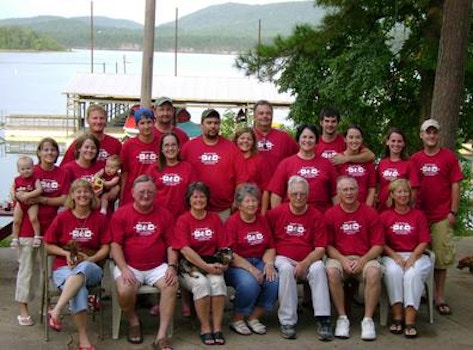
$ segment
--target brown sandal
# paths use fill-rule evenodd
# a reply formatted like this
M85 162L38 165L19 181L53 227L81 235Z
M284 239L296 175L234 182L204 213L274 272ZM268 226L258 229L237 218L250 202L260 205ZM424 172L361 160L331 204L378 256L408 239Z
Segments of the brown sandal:
M173 348L170 344L167 338L163 338L158 340L158 343L153 342L151 345L154 350L173 350Z
M141 323L137 324L139 325L129 325L128 328L127 341L133 344L141 344L143 341L143 339L141 327Z

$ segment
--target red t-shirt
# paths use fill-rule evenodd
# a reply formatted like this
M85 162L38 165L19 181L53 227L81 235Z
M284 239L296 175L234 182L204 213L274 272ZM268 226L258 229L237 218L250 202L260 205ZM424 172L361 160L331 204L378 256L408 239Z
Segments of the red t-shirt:
M409 210L406 214L401 214L392 209L389 209L380 214L380 219L384 229L386 245L397 252L412 252L417 247L419 243L429 243L431 240L430 233L426 217L420 210L415 209Z
M297 154L283 160L277 168L268 186L268 191L272 192L283 198L284 201L288 201L287 192L287 182L291 176L296 175L303 177L309 182L309 190L308 203L323 212L332 206L332 197L336 195L336 188L337 174L334 166L327 160L321 157L317 156L310 160L305 160L301 158Z
M102 245L111 243L110 236L108 230L106 217L97 211L92 211L87 219L79 219L73 214L71 210L67 210L58 214L51 224L44 237L44 241L50 244L54 244L60 247L64 247L71 240L78 242L81 248L97 251ZM62 256L56 256L53 265L53 270L67 265L66 257Z
M152 141L148 143L143 142L137 136L129 139L124 143L121 154L122 164L122 172L127 174L125 185L124 183L123 196L120 205L124 205L133 201L131 190L134 181L139 175L146 174L149 168L155 165L159 156L159 139L155 136Z
M247 223L242 220L239 212L236 212L227 219L224 228L229 241L229 245L235 253L245 258L262 258L267 249L275 248L270 228L265 217L260 215L256 215L256 221L252 223Z
M175 229L175 233L173 243L173 249L180 250L185 247L190 247L198 254L201 256L213 256L217 250L226 246L228 240L225 235L222 222L217 214L212 212L207 212L206 217L200 220L193 217L190 212L186 212L178 218Z
M330 245L337 249L343 255L357 255L362 256L370 250L372 246L378 245L383 247L385 240L383 230L379 217L375 209L360 202L359 208L354 213L348 213L343 210L339 204L329 209L325 214Z
M420 185L417 197L417 205L425 214L429 222L437 222L442 220L447 216L451 209L451 203L452 184L459 182L464 178L458 160L453 152L447 149L441 148L438 153L432 156L427 155L423 150L416 153L410 158L414 165L414 170L418 175Z
M336 154L344 152L346 148L346 144L343 135L337 134L336 138L331 142L327 142L323 140L322 135L319 139L316 149L316 154L321 156L324 158L329 159L333 158Z
M299 148L294 139L284 131L276 129L272 129L265 135L255 128L254 131L258 141L257 147L260 155L263 159L264 166L261 169L262 189L265 190L271 179L279 163L284 159L297 153Z
M267 212L266 216L271 229L273 233L277 255L282 255L297 261L301 261L317 247L325 248L327 245L327 235L325 221L322 214L316 209L309 206L306 212L301 215L294 215L291 211L288 203L284 203Z
M249 182L244 159L237 146L228 140L220 136L216 145L206 145L201 136L187 142L183 147L181 152L182 158L192 164L197 174L197 180L201 181L208 185L210 189L210 196L208 209L214 211L222 211L231 208L233 202L235 189L238 184Z
M88 168L85 168L80 165L74 160L74 161L66 163L65 165L62 165L63 168L67 173L69 177L69 181L72 182L77 179L84 179L93 184L94 176L95 174L102 169L102 165L94 161Z
M156 206L150 213L143 214L135 210L133 202L121 207L114 213L110 222L110 230L113 242L119 244L122 248L125 260L129 266L141 271L152 269L162 264L167 262L167 250L170 245L173 234L173 217L165 208Z
M26 178L19 176L15 177L14 182L14 186L15 192L30 192L34 190L35 190L35 186L37 178L35 177L34 172L30 177ZM31 205L18 201L19 204L22 209L23 212L27 211L30 206Z
M42 188L42 196L50 198L58 197L69 193L70 185L69 177L65 170L56 166L51 170L45 170L39 165L35 165L34 170L35 177L40 180ZM57 214L59 207L40 204L39 206L38 217L43 234L51 223L54 218Z
M171 131L178 137L181 148L188 140L189 142L189 138L185 131L179 128L180 127L173 126ZM158 139L159 140L161 140L162 135L166 133L164 133L162 132L155 127L153 128L153 132Z
M358 200L363 203L365 203L368 193L368 188L376 188L376 173L374 165L371 161L367 163L348 163L337 165L337 171L339 176L345 175L353 178L357 181L359 189Z
M109 135L105 134L103 139L100 142L100 149L98 150L98 154L96 162L100 164L102 168L105 166L105 162L107 158L111 155L120 155L121 150L122 146L121 142L114 137ZM68 148L65 153L63 158L61 162L61 166L62 166L71 161L75 160L74 155L75 148L75 144L76 140L74 140Z
M378 211L381 212L388 209L386 206L386 201L389 196L389 186L391 182L397 179L407 179L412 187L418 187L419 185L417 174L413 171L411 162L407 160L392 161L388 157L380 160L380 161L376 170L378 185L379 183L379 195L378 193L379 202Z
M261 191L266 190L263 188L264 184L262 174L262 170L266 165L263 159L259 153L257 153L247 158L244 159L248 175L248 182L256 184Z
M179 163L173 166L165 166L163 170L161 171L155 166L150 167L147 171L147 173L153 180L157 187L157 192L156 201L157 205L166 207L174 217L176 219L186 211L185 193L189 184L195 181L196 177L195 173L191 164L185 161L180 161Z

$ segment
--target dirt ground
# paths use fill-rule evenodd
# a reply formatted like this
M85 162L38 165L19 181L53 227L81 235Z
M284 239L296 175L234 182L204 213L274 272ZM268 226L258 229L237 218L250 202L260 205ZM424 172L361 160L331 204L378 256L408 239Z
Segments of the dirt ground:
M360 341L360 324L363 310L361 306L353 305L351 323L351 338L347 340L336 340L324 343L317 340L315 322L309 311L304 308L299 321L296 340L285 340L280 337L276 312L268 314L264 321L268 327L268 334L262 335L240 336L224 328L227 344L220 349L282 349L286 350L295 349L400 349L417 347L431 350L448 348L457 350L473 348L473 275L467 270L452 269L449 273L447 283L447 299L453 311L452 316L442 316L435 312L433 324L429 324L426 304L421 305L418 322L419 338L412 340L391 334L386 327L379 326L379 318L376 314L378 340L371 342ZM77 337L73 323L67 316L64 320L65 326L61 333L51 332L50 342L44 342L44 326L40 323L39 310L40 291L38 292L35 301L31 306L31 312L36 323L30 327L22 327L17 324L17 306L14 300L14 291L17 266L15 250L0 247L0 306L1 310L0 325L1 349L21 350L26 349L77 349ZM134 345L127 343L125 335L126 323L122 318L120 340L111 340L111 301L107 297L104 301L105 338L101 342L97 337L98 323L90 321L90 333L96 349L111 349L115 350L130 349L150 349L158 323L158 318L149 314L147 309L139 309L144 329L144 344ZM182 318L178 307L174 324L174 335L171 341L175 349L190 349L207 348L199 341L197 321ZM473 254L473 236L457 240L457 257ZM106 274L106 287L105 296L110 295L110 277ZM224 315L226 325L231 315L231 304ZM68 348L67 344L73 342Z

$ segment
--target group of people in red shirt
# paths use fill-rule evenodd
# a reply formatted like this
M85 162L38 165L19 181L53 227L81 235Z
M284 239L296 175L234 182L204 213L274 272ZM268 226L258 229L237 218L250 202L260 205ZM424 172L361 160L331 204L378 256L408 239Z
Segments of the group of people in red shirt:
M285 132L272 127L273 108L268 101L258 101L254 107L254 127L237 130L233 142L220 135L220 114L214 109L204 110L201 119L202 136L190 140L182 130L173 125L174 109L171 98L161 97L156 100L155 110L141 108L133 112L139 134L123 144L105 133L106 112L101 106L91 105L87 112L88 133L78 138L67 151L60 167L54 165L60 153L56 142L46 137L38 146L38 163L34 168L34 176L41 181L42 194L27 201L29 205L39 204L38 218L46 250L57 257L54 267L54 281L62 291L59 301L48 314L49 327L61 331L60 311L69 302L79 333L79 349L94 349L87 335L87 285L99 282L103 274L96 264L110 254L116 265L113 275L117 285L119 303L128 322L127 340L132 343L143 343L140 319L135 311L136 293L141 283L156 286L161 292L159 329L152 345L154 349L171 349L167 333L174 311L178 286L190 292L200 324L200 340L207 345L222 345L226 342L222 328L227 283L235 288L234 312L229 325L232 330L243 335L267 333L261 318L279 301L278 316L282 338L296 339L298 283L306 281L305 298L313 308L319 340L350 337L350 324L344 304L344 280L355 279L363 284L365 311L361 326L362 340L377 339L373 318L384 278L392 310L391 332L411 338L418 336L415 321L425 280L431 268L430 260L423 254L430 244L437 257L435 267L435 301L440 314L451 313L444 294L447 269L454 261L453 228L459 204L459 184L462 174L455 154L439 146L440 126L435 119L422 122L420 133L425 148L408 159L405 153L406 139L401 130L391 129L386 140L386 154L375 169L373 152L363 144L363 131L356 125L349 126L343 136L336 131L341 116L336 109L323 109L319 120L321 135L314 124L299 125L294 139ZM23 220L20 232L20 266L15 299L20 305L19 325L33 325L28 306L32 299L32 278L37 251L28 241L38 236L28 220ZM121 172L119 185L96 187L96 175L112 155L120 155ZM230 262L216 259L216 254L230 247L234 255ZM67 247L72 240L82 246L77 259ZM101 210L97 195L107 193L108 210ZM189 294L183 293L182 313L189 313ZM331 300L338 314L334 331L331 325ZM185 259L191 269L183 271L179 259ZM114 212L114 200L119 199L120 207ZM58 213L61 205L67 209Z

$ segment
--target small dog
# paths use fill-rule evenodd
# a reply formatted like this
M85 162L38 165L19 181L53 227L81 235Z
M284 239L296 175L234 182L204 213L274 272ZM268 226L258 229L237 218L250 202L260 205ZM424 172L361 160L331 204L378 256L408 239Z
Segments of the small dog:
M233 257L233 253L231 248L221 248L212 256L203 256L202 258L205 262L210 264L215 263L220 263L224 265L229 265ZM198 271L206 276L206 272L191 263L185 258L181 258L179 262L179 272L182 276L184 273L188 273L192 278L198 278L199 276L194 273Z
M466 267L468 267L471 273L473 274L473 255L471 256L466 256L459 260L457 267L458 269L462 269Z
M64 247L65 250L71 252L71 259L75 265L82 261L82 256L78 254L80 253L78 252L84 252L87 256L91 256L95 254L96 252L90 249L82 248L78 242L74 240L70 240ZM96 263L98 265L102 268L103 268L106 261L106 259L104 259Z

